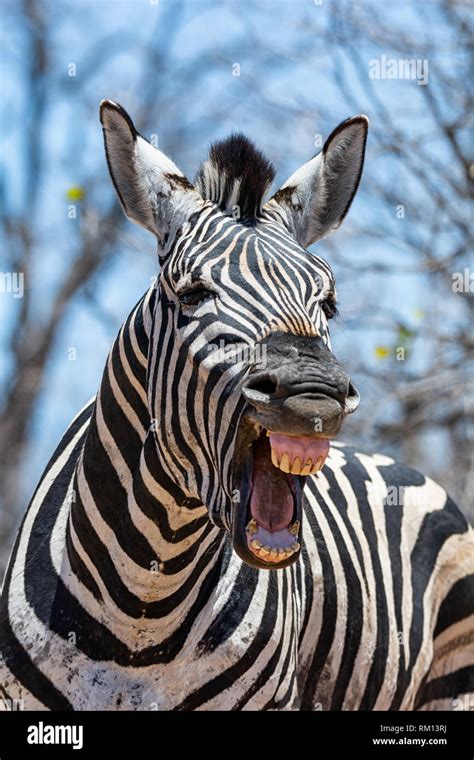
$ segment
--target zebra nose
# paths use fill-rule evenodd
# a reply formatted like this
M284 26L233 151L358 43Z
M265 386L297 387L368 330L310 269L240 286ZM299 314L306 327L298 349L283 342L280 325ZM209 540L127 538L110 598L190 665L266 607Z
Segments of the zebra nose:
M329 437L337 434L346 415L355 411L360 401L360 397L352 381L331 352L320 338L310 338L286 334L272 335L266 341L265 364L252 367L242 390L243 395L249 406L247 412L253 420L269 430L296 435L314 435L323 434Z
M327 396L336 400L347 413L352 413L360 403L360 395L351 380L342 370L338 371L334 367L322 377L319 372L305 375L296 371L294 367L287 366L274 371L260 372L251 375L242 390L244 397L251 403L258 406L280 401L286 398L302 395Z

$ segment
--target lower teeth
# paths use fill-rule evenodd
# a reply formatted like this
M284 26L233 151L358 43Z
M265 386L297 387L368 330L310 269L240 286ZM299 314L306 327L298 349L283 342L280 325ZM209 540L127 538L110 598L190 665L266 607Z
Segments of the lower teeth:
M248 524L246 529L249 534L252 535L256 533L258 529L257 523L256 523L255 519L251 519Z
M295 542L289 546L284 548L273 548L270 546L263 546L261 542L257 540L251 540L250 545L255 553L265 559L270 558L274 560L282 560L297 552L300 548L300 542Z
M255 554L265 559L276 561L285 559L300 550L300 543L294 539L292 544L283 548L277 548L267 545L263 545L260 540L251 538L250 542L250 546ZM252 518L247 525L246 530L250 538L257 533L258 527L256 520ZM300 524L297 520L287 528L289 532L296 540L300 529Z
M258 524L253 517L249 522L246 527L246 531L252 536L257 532L258 528ZM297 519L295 522L288 527L288 531L294 536L298 535L300 527L300 523Z

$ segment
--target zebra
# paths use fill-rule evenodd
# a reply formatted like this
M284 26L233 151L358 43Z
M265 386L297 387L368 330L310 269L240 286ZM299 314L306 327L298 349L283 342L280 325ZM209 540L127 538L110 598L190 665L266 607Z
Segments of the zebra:
M100 108L108 168L125 214L156 236L160 273L127 318L109 354L98 393L75 417L48 463L19 530L3 586L0 616L0 693L4 707L20 699L25 710L415 710L455 709L473 699L474 687L474 531L439 484L386 455L366 453L336 440L345 418L359 406L358 390L331 350L328 323L337 311L335 279L329 264L306 249L341 224L358 189L364 160L368 117L348 118L331 133L322 150L299 169L266 201L275 174L271 163L240 132L214 144L192 184L168 157L141 136L123 107L106 99Z

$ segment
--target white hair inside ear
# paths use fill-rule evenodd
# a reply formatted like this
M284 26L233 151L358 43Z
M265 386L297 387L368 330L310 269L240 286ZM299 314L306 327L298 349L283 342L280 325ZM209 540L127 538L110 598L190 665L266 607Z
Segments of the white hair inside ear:
M118 196L125 213L128 217L157 236L159 243L170 233L172 227L182 226L186 218L202 204L202 198L189 181L172 161L139 134L127 112L118 104L105 99L100 106L100 118L103 128L106 156L111 177Z

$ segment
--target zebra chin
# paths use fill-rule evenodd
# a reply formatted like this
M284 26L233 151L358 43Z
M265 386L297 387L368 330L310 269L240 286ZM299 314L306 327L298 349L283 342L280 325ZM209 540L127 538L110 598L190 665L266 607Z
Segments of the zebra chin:
M307 476L317 473L323 466L331 445L327 438L289 435L272 432L247 420L241 426L238 436L236 482L240 495L239 501L234 509L232 530L234 549L243 561L257 569L280 569L293 564L301 553L303 488Z

